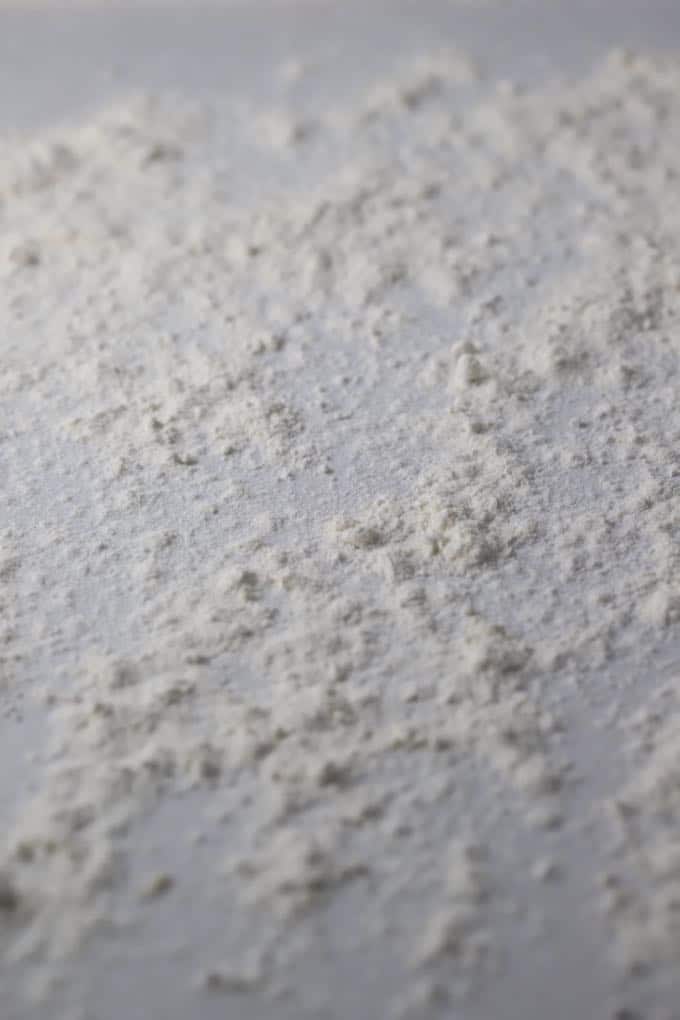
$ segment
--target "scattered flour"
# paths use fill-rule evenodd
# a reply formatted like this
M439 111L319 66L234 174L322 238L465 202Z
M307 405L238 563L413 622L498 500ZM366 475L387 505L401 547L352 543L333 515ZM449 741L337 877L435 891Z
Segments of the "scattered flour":
M680 966L679 719L675 683L665 686L678 618L678 327L680 308L680 204L672 200L680 171L680 63L617 52L584 79L531 93L486 81L464 57L442 52L399 72L351 106L312 124L287 111L260 112L144 97L42 137L0 141L0 276L3 520L0 548L0 683L3 711L47 714L40 783L19 805L0 858L0 938L10 960L50 961L82 952L93 930L125 930L124 893L133 884L138 912L161 909L182 885L160 864L137 881L135 836L147 817L181 794L200 792L208 802L205 824L220 848L213 873L233 926L264 911L252 961L206 962L198 983L209 993L261 996L263 1017L287 990L296 1016L305 1009L285 975L318 944L317 920L355 903L362 939L397 946L402 966L387 1006L422 1015L449 1015L450 997L491 966L512 910L530 912L536 884L570 882L590 909L590 895L561 865L558 842L527 865L528 884L514 881L495 828L504 817L535 840L582 822L578 784L592 766L569 752L596 717L620 704L612 743L634 751L589 810L599 834L603 914L626 961L635 967ZM659 707L622 722L644 681L658 688ZM244 152L263 168L256 195L238 162Z

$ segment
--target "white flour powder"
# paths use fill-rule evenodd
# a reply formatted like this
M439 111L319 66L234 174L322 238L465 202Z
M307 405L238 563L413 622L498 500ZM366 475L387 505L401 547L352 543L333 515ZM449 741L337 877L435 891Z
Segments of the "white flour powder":
M235 929L265 915L240 958L217 945L200 978L206 995L260 996L262 1017L288 988L296 1017L308 1007L286 976L319 938L318 920L347 903L366 923L354 928L359 946L393 939L404 962L384 1011L450 1017L450 1000L502 966L495 933L514 923L530 954L532 884L573 880L558 837L590 823L614 958L636 973L680 964L680 798L677 647L679 506L680 62L616 53L582 80L535 93L483 80L465 58L444 52L405 68L355 103L310 123L292 111L258 111L145 97L34 140L3 138L0 147L0 456L4 529L0 535L0 680L6 713L45 707L49 737L39 751L40 785L23 799L2 844L0 937L9 955L55 974L55 959L81 953L92 931L130 924L129 891L136 895L131 921L179 894L181 880L165 867L135 879L138 827L184 790L203 790L202 837L216 846L211 880ZM511 851L494 833L507 816L537 843L524 886L511 879ZM597 754L575 752L604 741L617 765L599 776ZM583 806L582 780L594 780L595 801ZM257 161L259 186L249 186L248 161Z

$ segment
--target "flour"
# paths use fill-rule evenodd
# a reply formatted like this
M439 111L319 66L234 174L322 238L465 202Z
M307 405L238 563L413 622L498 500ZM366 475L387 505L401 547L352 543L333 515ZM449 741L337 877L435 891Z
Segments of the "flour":
M676 687L676 682L671 687L662 689L651 707L640 710L627 724L636 738L629 745L637 758L635 778L611 801L610 808L616 832L615 869L603 874L606 906L621 934L619 949L626 966L633 972L644 972L660 959L677 960L678 936L676 909L680 877L680 848L677 841L678 793Z
M443 899L445 904L438 914L433 915L420 947L418 960L427 963L438 958L466 954L479 958L484 954L488 937L480 926L480 907L490 893L484 870L484 852L473 846L455 844L446 852L447 869Z
M227 925L250 924L256 964L229 959L226 946L201 965L198 985L210 994L255 996L264 1017L285 994L295 1015L305 1008L289 975L318 947L318 924L353 905L358 945L396 953L400 977L386 1007L435 1016L501 966L504 925L513 910L531 917L535 888L573 880L552 843L527 866L528 886L516 881L495 827L506 817L538 843L582 822L577 782L591 766L569 750L611 698L620 719L633 712L637 677L655 655L669 654L677 617L677 328L680 309L679 211L667 196L680 170L680 68L675 60L616 53L583 80L533 92L486 80L464 56L439 52L403 69L350 105L312 123L296 112L143 97L37 139L2 139L0 176L3 469L9 522L0 547L0 680L8 712L25 700L44 707L49 727L39 786L20 803L1 850L0 909L6 953L42 965L82 954L93 931L125 929L124 895L131 886L143 915L173 902L183 883L159 862L136 881L136 832L181 795L205 798L215 896L229 905ZM588 809L598 834L602 914L613 919L617 952L631 969L678 964L677 709L674 681L659 712L634 723L640 750ZM323 936L339 960L349 950L339 928ZM257 195L249 188L247 157L263 166Z

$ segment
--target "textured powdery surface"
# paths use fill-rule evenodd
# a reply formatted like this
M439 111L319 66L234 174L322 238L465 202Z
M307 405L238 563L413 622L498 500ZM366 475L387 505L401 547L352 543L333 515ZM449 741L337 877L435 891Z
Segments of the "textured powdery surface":
M29 955L36 971L81 950L93 929L125 928L138 825L182 791L200 789L208 808L201 822L219 847L211 878L235 928L259 917L248 954L207 959L202 979L210 991L274 997L286 990L286 974L320 936L316 919L348 902L358 917L352 942L397 945L402 965L385 1007L431 1016L502 965L496 937L511 923L530 951L532 883L571 879L556 838L549 855L526 860L529 885L512 882L498 824L535 836L592 827L600 912L611 921L609 954L631 971L680 966L680 781L676 628L680 620L678 462L680 63L616 53L584 80L534 94L484 81L459 55L438 53L400 72L352 106L311 123L290 114L142 98L45 138L3 140L0 147L0 471L0 678L9 734L23 711L40 732L39 785L20 798L1 853L0 935L10 961ZM137 889L144 914L175 893L175 876L159 870ZM613 764L604 775L592 747L605 745Z

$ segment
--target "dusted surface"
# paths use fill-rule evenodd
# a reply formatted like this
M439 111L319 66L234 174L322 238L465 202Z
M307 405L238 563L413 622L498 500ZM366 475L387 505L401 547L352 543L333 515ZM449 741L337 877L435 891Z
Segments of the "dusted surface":
M674 47L680 36L680 15L675 4L615 4L562 4L457 5L445 3L365 5L349 3L331 11L317 4L268 11L266 31L254 6L206 10L1 10L0 107L3 129L33 130L97 110L130 89L148 89L212 101L214 95L245 101L246 121L259 110L288 104L303 121L323 117L329 108L352 108L368 85L445 41L478 58L490 80L516 76L534 89L556 76L584 73L613 45ZM626 717L674 673L676 642L671 633L614 659L603 680L589 678L586 699L574 693L573 677L560 675L549 699L566 725L563 751L577 775L564 793L565 828L557 834L525 825L525 805L471 826L503 854L489 927L495 932L498 961L469 1000L456 1007L465 1018L611 1017L620 1005L640 1001L648 1016L667 1016L677 1000L666 980L621 982L603 949L611 934L592 893L609 859L601 850L599 833L579 823L621 784L620 733L602 725L612 709ZM134 924L123 933L92 938L78 960L67 966L87 990L63 993L85 1002L85 1017L188 1016L298 1016L302 1008L296 992L274 1004L256 994L226 995L192 991L197 975L226 964L266 922L219 892L219 866L241 834L229 818L219 827L200 821L215 805L212 792L200 789L163 800L130 830L126 896ZM29 693L64 665L68 672L74 645L108 644L133 657L142 640L130 625L130 589L114 562L106 569L113 600L103 599L100 577L82 578L82 561L59 560L59 541L76 548L79 528L97 529L97 517L88 494L97 477L81 476L76 454L65 486L70 444L65 442L56 466L32 460L31 431L25 427L34 409L29 391L22 404L6 406L4 447L22 464L23 477L12 474L0 508L2 529L21 562L80 591L79 624L56 643L30 643L19 572L10 597L24 634L17 685L9 688L3 729L0 804L10 827L29 795L40 787L48 716ZM421 891L411 909L407 888L400 903L398 933L370 940L370 962L349 944L360 891L333 899L314 950L291 966L290 980L321 1015L381 1017L402 983L405 919L429 896L436 907L438 890ZM370 506L375 496L412 485L413 477L392 472L392 459L371 461L356 440L351 458L335 450L338 487L330 493L314 472L283 488L285 505L304 507L301 525L287 524L286 542L305 542L329 519ZM156 531L173 527L184 536L171 560L174 576L201 577L200 563L221 539L220 525L200 522L192 505L194 485L180 483L152 513ZM230 186L250 204L275 186L293 189L327 172L332 149L306 164L308 178L298 179L297 163L265 156L246 146L230 154ZM53 1016L59 988L45 1006L20 1006L19 979L32 965L10 963L2 982L9 1017ZM175 878L173 893L140 911L132 904L147 875L167 872ZM361 421L381 431L384 409L399 398L399 375L373 392L374 409ZM529 873L537 857L557 861L566 874L560 883L537 883ZM443 318L427 327L444 338L442 349L423 348L433 357L450 349L462 327ZM491 791L468 774L462 799L480 810ZM571 390L562 411L564 423L593 410ZM300 79L282 87L282 66L292 59L311 67ZM532 943L529 929L542 911L549 927ZM468 361L451 386L476 382ZM228 461L213 468L221 484L232 482ZM559 280L559 255L546 250L546 261ZM236 512L229 541L248 529ZM353 538L353 549L372 546L370 533ZM503 902L519 905L519 918L503 916ZM35 435L51 431L37 410ZM37 541L33 516L50 525ZM441 803L427 823L436 831L442 815ZM269 489L264 485L261 510L271 509ZM123 517L122 541L133 543ZM207 834L197 843L189 838L199 828ZM183 333L169 315L166 328ZM282 125L270 124L274 142ZM30 610L40 617L41 600Z

